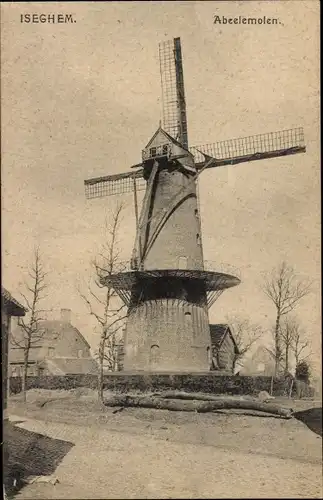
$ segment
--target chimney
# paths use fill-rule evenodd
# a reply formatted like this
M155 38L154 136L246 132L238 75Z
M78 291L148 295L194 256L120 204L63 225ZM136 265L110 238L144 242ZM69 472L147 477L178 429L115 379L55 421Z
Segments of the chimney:
M68 309L64 308L62 309L61 310L61 321L67 323L71 323L71 309Z

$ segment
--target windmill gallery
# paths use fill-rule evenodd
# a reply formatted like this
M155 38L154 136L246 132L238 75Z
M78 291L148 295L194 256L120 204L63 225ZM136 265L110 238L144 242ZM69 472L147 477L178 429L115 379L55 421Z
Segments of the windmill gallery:
M204 372L210 369L210 331L208 310L223 291L240 283L240 279L230 272L221 272L217 269L206 269L203 257L200 214L197 193L197 183L200 175L208 169L305 152L303 130L298 128L215 143L197 147L189 147L181 44L180 38L159 44L159 52L163 105L163 125L159 127L142 152L142 163L133 166L129 172L86 180L85 187L87 199L133 192L136 223L136 237L129 269L119 273L102 275L101 283L114 288L128 309L124 344L125 352L124 367L125 371L184 372ZM138 210L137 190L146 189L140 214Z

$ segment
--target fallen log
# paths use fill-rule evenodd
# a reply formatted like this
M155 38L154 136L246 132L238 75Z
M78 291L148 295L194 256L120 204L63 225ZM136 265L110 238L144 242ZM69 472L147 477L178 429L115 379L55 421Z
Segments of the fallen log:
M182 391L164 391L166 392L152 394L153 397L157 397L165 399L173 399L190 400L213 401L233 400L243 400L238 398L226 398L219 396L215 396L211 394L201 393L190 393ZM249 400L254 401L254 400L251 396L247 396L245 401Z
M284 418L291 418L292 414L291 410L280 407L276 405L252 401L228 399L200 401L193 399L186 400L180 399L169 399L152 396L116 395L104 401L106 406L115 407L115 406L124 407L139 407L146 408L163 409L171 411L178 411L204 413L220 410L231 409L241 409L262 412L277 415Z

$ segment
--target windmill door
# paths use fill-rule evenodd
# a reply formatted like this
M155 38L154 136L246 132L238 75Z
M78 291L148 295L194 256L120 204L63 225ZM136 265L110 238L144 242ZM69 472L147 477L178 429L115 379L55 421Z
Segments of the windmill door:
M151 346L150 351L150 358L149 363L150 369L152 369L156 368L159 362L160 356L160 349L158 345L156 344L155 344Z

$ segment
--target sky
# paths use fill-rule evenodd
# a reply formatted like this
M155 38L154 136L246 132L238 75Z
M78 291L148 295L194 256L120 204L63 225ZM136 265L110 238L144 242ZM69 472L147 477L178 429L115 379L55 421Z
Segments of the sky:
M261 324L268 332L275 320L275 308L260 290L264 275L285 260L295 269L300 278L312 280L312 293L302 300L295 312L312 343L312 364L317 372L321 362L319 108L319 1L267 2L89 2L1 3L2 61L2 282L18 300L36 244L40 246L51 289L43 304L57 315L60 308L71 308L73 321L95 349L98 337L91 318L77 291L77 287L85 287L91 275L90 261L94 258L104 240L104 222L110 219L119 200L115 197L85 200L83 179L126 171L141 159L141 151L158 127L161 116L161 95L157 43L176 37L181 37L190 146L303 126L307 150L304 154L208 170L201 175L199 189L204 257L216 267L225 263L239 269L242 284L223 293L210 310L210 322L222 323L228 315L239 315ZM122 228L119 235L122 258L129 259L135 236L135 221L132 195L121 197L124 204ZM75 22L63 24L27 24L19 22L21 13L72 13ZM228 25L212 23L215 15L224 16L271 17L280 19L279 25ZM262 341L268 341L269 332Z

